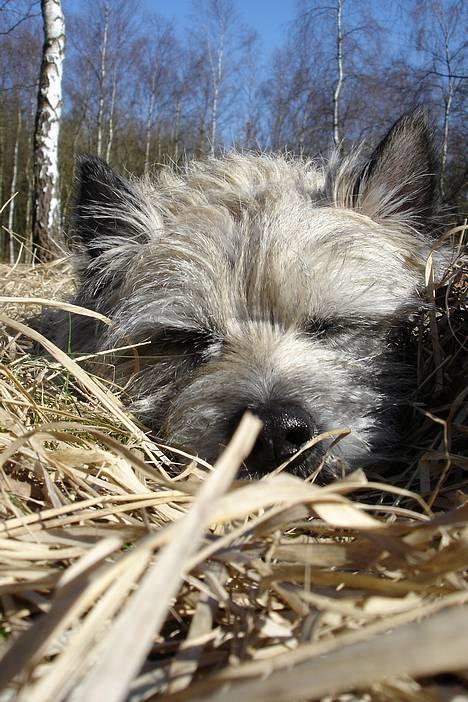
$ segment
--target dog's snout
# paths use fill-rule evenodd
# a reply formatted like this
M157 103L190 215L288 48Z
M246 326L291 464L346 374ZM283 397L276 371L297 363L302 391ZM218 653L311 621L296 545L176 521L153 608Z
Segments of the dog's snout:
M315 432L315 426L311 418L305 410L298 406L288 405L272 407L249 407L251 411L263 421L263 427L252 452L251 459L257 469L263 472L270 471L294 455L305 443L311 439Z

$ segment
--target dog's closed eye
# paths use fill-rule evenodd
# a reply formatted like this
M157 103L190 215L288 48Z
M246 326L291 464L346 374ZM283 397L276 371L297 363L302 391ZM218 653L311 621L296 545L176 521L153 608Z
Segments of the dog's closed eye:
M345 328L342 322L338 319L329 319L309 318L303 323L303 328L306 334L313 336L331 336L340 332Z
M306 319L302 326L303 331L309 336L316 338L321 338L342 343L341 342L353 334L360 334L371 331L369 330L380 331L384 328L384 323L380 323L373 320L363 318L359 319L353 319L342 317L326 319L312 318Z
M166 350L172 354L181 354L193 356L194 360L198 359L202 360L208 351L218 340L216 336L210 331L206 329L168 327L159 331L157 337L157 342L159 347Z

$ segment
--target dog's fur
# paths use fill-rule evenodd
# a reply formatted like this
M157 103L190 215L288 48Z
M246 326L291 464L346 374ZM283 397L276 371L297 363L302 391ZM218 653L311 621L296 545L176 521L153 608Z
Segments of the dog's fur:
M75 303L108 315L114 322L110 330L91 319L77 316L54 339L75 352L89 352L147 341L140 349L140 369L135 373L133 360L114 357L119 379L127 381L133 409L161 440L212 461L227 441L246 407L261 416L266 426L246 470L255 477L271 469L318 433L345 426L352 430L333 452L349 466L359 466L370 456L385 453L393 438L391 413L402 395L404 374L392 352L392 336L418 307L425 263L431 246L429 232L436 201L435 160L430 132L422 111L401 118L366 162L359 148L346 157L335 156L324 166L301 160L276 156L232 154L189 165L182 175L168 168L155 180L128 181L97 158L82 158L74 234L81 250L77 262L79 289ZM324 445L297 458L292 469L305 476L318 464ZM335 460L326 460L324 472L334 472Z

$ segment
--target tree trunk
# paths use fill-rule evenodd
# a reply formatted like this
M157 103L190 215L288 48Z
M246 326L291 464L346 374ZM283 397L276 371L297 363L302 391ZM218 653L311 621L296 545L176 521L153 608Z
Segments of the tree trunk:
M449 131L449 123L451 107L453 96L453 88L451 84L449 84L448 94L445 99L443 135L443 140L441 152L440 174L439 179L440 194L442 198L445 196L445 176L447 156Z
M155 70L152 77L150 89L150 95L147 116L146 124L145 147L145 152L144 173L148 172L149 168L149 161L151 145L151 139L153 123L153 119L155 99L156 79L156 70Z
M198 132L199 132L198 137L198 144L196 148L195 155L196 158L199 159L203 158L205 154L204 145L205 147L205 124L201 120Z
M10 192L10 197L8 219L8 224L7 224L9 239L9 261L11 265L15 262L14 238L13 234L16 193L19 145L21 130L22 119L21 118L21 106L18 99L17 117L17 121L15 141L13 156L12 173Z
M339 104L341 91L344 77L343 58L343 45L342 22L342 0L337 0L337 61L338 77L335 88L333 99L333 136L335 147L340 149L341 139L339 117Z
M197 129L198 133L198 143L195 147L195 157L199 159L205 157L205 151L206 129L207 120L209 107L209 95L207 89L203 95L204 101L199 120L199 124Z
M162 153L161 130L161 117L159 109L159 105L157 101L156 107L157 111L156 128L156 144L157 162L159 166L162 161Z
M109 5L105 5L104 10L104 20L103 37L101 46L100 57L99 90L99 92L97 126L97 144L96 151L98 156L101 157L102 153L103 129L105 101L105 87L107 64L107 52L108 36L110 9Z
M181 105L181 101L178 99L176 103L173 141L174 145L174 160L176 164L178 162L179 154L179 141L180 123Z
M0 114L0 258L4 259L3 258L5 254L4 247L4 239L5 233L2 227L2 217L4 201L3 195L4 183L4 133L3 114Z
M448 36L446 33L444 37L445 60L447 72L447 91L444 97L444 112L443 135L443 140L440 161L440 166L439 185L441 198L443 199L445 195L445 176L447 156L449 132L449 123L454 90L454 80L453 76L449 50Z
M305 140L307 121L308 116L307 109L307 105L305 105L302 116L300 132L299 137L299 146L298 151L302 158L304 156L305 148Z
M24 263L31 263L33 259L32 222L32 209L34 189L34 175L31 163L33 156L32 141L33 135L30 129L27 129L26 149L27 157L25 168L27 187L27 193L25 217L25 244ZM35 104L32 98L30 108L30 118L32 124L34 122Z
M33 241L37 257L41 260L49 260L58 253L61 234L60 197L58 183L59 178L58 167L58 146L60 122L62 107L62 78L65 36L65 24L60 0L41 0L41 7L44 31L44 42L42 63L40 72L34 143L34 193L33 216Z
M117 72L115 67L114 69L113 76L111 97L109 117L109 126L108 139L106 151L106 161L110 163L111 152L113 143L114 131L114 125L115 103L116 98Z
M211 115L210 152L211 156L214 156L215 150L215 145L217 126L218 103L220 87L223 75L224 36L224 27L221 27L220 32L219 41L216 58L216 66L214 65L210 47L209 50L210 64L211 68L213 93L212 98Z

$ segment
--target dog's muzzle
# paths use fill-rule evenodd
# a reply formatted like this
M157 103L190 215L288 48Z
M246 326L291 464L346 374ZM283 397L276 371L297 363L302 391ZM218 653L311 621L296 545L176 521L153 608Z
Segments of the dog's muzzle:
M290 404L253 406L247 407L251 412L262 420L263 426L252 451L247 461L247 465L255 474L260 475L266 474L293 457L304 445L318 433L317 426L308 413L298 405ZM302 464L307 457L302 454L288 465L288 470L294 472L296 464Z

